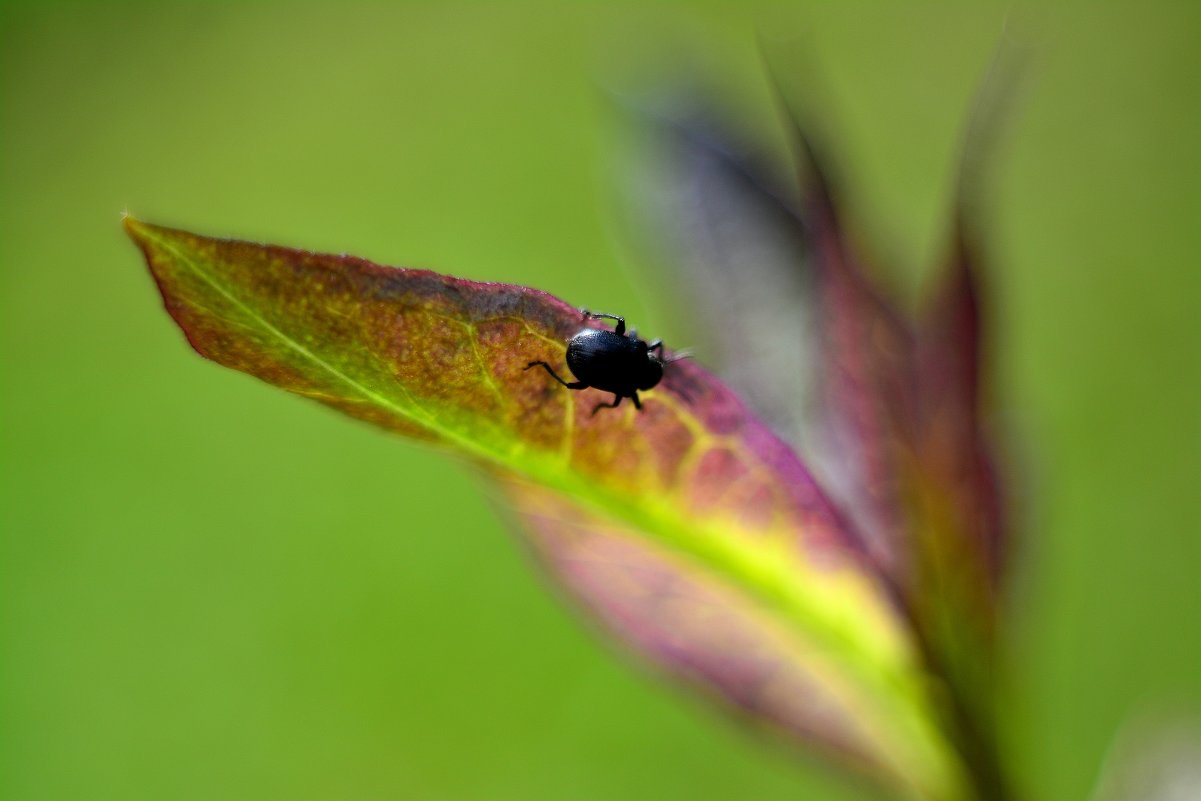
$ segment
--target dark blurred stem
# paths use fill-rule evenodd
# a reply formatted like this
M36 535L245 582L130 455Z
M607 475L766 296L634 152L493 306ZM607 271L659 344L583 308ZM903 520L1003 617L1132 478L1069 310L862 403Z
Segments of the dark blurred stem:
M956 697L954 710L956 729L962 739L958 744L963 758L970 771L976 795L981 801L1016 801L1012 785L1002 765L998 751L995 732L990 724L986 729L980 726L975 715L971 714Z
M991 681L985 682L987 689L982 690L979 682L963 682L961 672L940 656L938 647L932 647L928 632L922 632L919 637L927 664L932 674L942 677L948 684L948 718L945 722L952 742L968 772L972 792L971 801L1019 801L1015 789L1001 758L995 725L994 698ZM972 703L967 699L982 698L982 703Z

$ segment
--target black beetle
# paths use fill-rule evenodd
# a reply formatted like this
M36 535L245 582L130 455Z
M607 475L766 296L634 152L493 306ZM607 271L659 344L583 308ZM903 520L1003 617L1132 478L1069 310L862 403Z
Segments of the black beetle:
M639 339L632 328L627 336L625 320L621 316L583 311L584 320L604 318L614 320L617 324L614 331L585 327L572 337L568 344L566 355L567 365L578 381L569 382L560 377L546 361L530 361L525 370L541 365L557 382L572 390L582 390L590 387L614 393L615 397L612 403L600 403L593 410L593 416L602 408L617 408L625 397L631 398L638 411L642 408L637 392L652 389L661 381L665 364L687 357L683 353L672 359L664 359L662 355L662 341L657 339L649 343Z

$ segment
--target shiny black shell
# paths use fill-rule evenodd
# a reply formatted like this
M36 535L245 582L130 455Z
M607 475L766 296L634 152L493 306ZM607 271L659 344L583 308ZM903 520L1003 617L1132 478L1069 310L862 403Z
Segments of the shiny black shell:
M663 364L650 354L647 342L606 330L586 328L576 334L569 342L566 355L567 366L578 380L592 387L613 393L620 397L631 397L637 390L649 390L659 383L663 375Z

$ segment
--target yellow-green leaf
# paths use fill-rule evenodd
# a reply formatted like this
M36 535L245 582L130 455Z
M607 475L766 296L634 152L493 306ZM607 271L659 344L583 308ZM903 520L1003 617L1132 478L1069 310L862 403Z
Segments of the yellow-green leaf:
M544 359L566 377L565 344L586 323L576 309L546 293L518 286L471 282L426 271L381 267L362 260L199 236L126 218L125 227L144 253L169 312L201 355L390 430L453 450L472 459L505 486L546 564L618 634L668 669L709 687L758 717L843 755L910 796L948 800L964 797L961 767L942 731L939 710L904 621L851 531L793 452L747 411L740 399L700 366L685 361L669 364L663 382L644 395L642 412L628 405L593 416L594 406L610 397L593 389L573 393L527 364ZM599 553L602 564L579 558Z

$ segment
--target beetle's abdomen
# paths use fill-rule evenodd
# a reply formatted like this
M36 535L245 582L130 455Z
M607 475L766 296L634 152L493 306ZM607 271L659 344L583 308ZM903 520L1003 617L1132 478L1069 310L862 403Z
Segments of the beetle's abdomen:
M566 356L568 366L577 379L595 388L627 396L636 388L632 381L638 370L638 363L646 358L639 355L636 341L610 331L588 328L577 333L569 343Z

